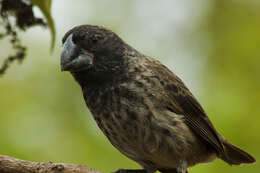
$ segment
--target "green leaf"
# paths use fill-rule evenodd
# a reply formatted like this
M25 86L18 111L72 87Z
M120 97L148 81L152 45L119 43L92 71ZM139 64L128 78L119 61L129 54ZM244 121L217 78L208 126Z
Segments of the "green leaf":
M55 42L56 33L55 28L54 21L51 15L51 6L52 0L30 0L32 4L36 5L41 11L45 17L47 21L47 23L50 29L51 33L51 38L52 36L51 41L51 52L53 51Z

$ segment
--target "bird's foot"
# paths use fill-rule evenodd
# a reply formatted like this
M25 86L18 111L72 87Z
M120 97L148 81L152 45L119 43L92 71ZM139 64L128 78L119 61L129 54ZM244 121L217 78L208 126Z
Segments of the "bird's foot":
M162 173L181 173L183 172L178 172L177 169L169 169L161 170L162 169L158 170ZM186 172L183 173L188 173L187 169Z
M147 173L147 171L143 169L120 169L114 172L112 173Z

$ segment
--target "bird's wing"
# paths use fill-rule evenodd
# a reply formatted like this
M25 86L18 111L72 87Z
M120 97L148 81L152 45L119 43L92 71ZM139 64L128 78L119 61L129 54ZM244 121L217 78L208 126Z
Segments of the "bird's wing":
M156 74L162 77L160 78L165 81L164 87L170 101L167 107L169 110L175 112L175 113L184 115L185 122L192 130L196 134L203 140L205 141L216 150L217 153L221 155L225 155L224 148L222 143L216 130L201 106L192 94L181 80L173 73L166 67L158 62L154 70L161 74Z
M184 116L185 121L188 126L200 137L204 140L208 142L219 154L224 154L224 148L222 143L218 135L218 134L213 125L202 108L198 102L187 90L180 87L180 88L177 89L182 91L173 94L172 101L177 103L171 104L172 106L177 105L182 109L182 113Z

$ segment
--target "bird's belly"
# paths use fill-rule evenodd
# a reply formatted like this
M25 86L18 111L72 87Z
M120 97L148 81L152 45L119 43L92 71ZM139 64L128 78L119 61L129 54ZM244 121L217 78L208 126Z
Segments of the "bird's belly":
M156 119L155 121L146 119L141 120L133 120L129 121L115 116L110 116L109 119L105 120L104 119L100 120L96 118L97 123L112 144L114 146L122 153L128 157L134 160L144 167L167 168L175 168L179 161L183 160L187 161L189 167L197 163L206 162L212 152L208 152L205 146L198 140L190 129L183 122L179 121L175 123L170 122L175 126L163 122L159 123Z

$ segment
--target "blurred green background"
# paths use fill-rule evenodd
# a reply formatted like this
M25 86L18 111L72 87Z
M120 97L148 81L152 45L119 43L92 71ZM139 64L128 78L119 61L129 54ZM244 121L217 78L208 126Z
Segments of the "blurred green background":
M69 73L60 71L59 61L62 46L60 41L64 33L75 25L84 24L94 24L106 26L116 32L128 43L143 53L155 57L164 63L184 81L201 103L217 129L231 142L244 149L259 159L260 155L260 33L260 0L211 0L207 1L201 0L169 0L161 1L151 0L105 1L85 0L71 1L53 0L52 13L57 28L57 40L54 53L49 55L50 39L49 31L39 27L21 34L22 41L28 46L28 55L22 64L13 64L0 80L0 153L28 160L62 162L81 164L106 172L111 172L119 168L139 168L137 164L125 157L112 147L96 125L84 103L80 88L74 81ZM245 172L256 173L260 172L260 164L237 166L230 166L220 160L216 161L210 164L197 165L189 170L193 173ZM0 40L0 63L10 52L9 40ZM41 15L39 11L35 9L36 14Z

